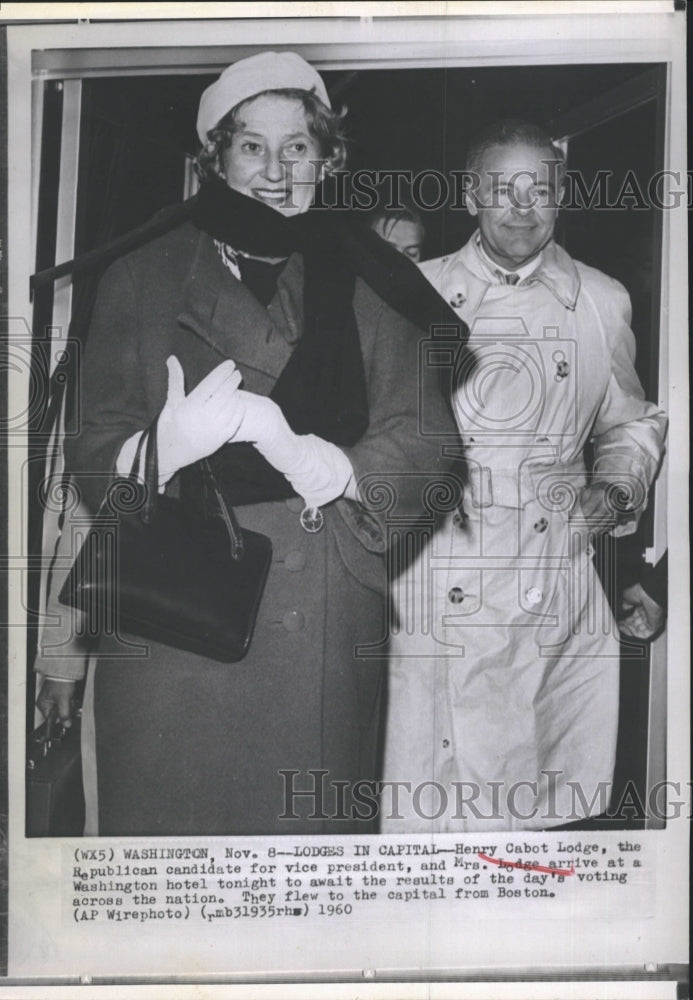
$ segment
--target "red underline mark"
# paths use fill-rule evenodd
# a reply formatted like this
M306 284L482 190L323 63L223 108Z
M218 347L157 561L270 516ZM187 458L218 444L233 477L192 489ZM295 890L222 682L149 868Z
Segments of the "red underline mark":
M483 853L479 852L478 856L481 860L495 865L534 871L555 875L569 876L575 874L574 865L568 870L559 868L547 867L532 863L519 861L515 862L503 859L494 859L488 856Z

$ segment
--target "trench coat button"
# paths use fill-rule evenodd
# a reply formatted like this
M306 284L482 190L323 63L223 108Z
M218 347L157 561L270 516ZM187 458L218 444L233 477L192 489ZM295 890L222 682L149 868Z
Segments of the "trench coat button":
M456 604L462 603L464 599L464 590L460 587L452 587L448 593L448 599L451 603Z
M547 530L548 526L548 522L546 518L542 517L538 521L534 523L534 530L539 533L542 533Z
M303 500L299 497L293 497L286 500L286 505L291 512L296 513L301 513L305 505Z
M291 572L298 572L304 569L306 562L306 557L303 552L297 550L288 552L284 560L284 565L287 570Z
M442 747L447 749L450 745L450 740L446 738L442 740Z
M542 600L544 595L540 589L535 587L531 587L526 590L525 596L527 601L530 605L538 605Z
M289 632L297 632L302 630L305 626L305 616L300 611L289 611L284 614L282 620L283 627Z

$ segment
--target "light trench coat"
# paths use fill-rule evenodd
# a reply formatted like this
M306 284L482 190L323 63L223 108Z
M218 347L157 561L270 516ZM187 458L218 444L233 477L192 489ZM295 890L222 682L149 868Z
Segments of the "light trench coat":
M572 258L552 241L543 251L538 268L518 285L501 284L481 256L474 236L458 253L422 264L422 271L471 328L470 356L452 376L454 409L465 458L463 511L447 515L441 529L394 584L393 602L397 623L392 634L381 829L387 832L543 829L605 811L615 759L619 689L619 641L616 627L593 564L589 528L575 503L579 489L591 480L605 480L627 491L627 506L642 508L661 457L666 421L658 407L645 401L634 368L635 342L630 327L630 301L621 284ZM637 515L626 515L613 534L635 531ZM453 371L453 356L440 351L437 362ZM591 440L593 467L587 474L583 454ZM405 782L394 795L386 782Z

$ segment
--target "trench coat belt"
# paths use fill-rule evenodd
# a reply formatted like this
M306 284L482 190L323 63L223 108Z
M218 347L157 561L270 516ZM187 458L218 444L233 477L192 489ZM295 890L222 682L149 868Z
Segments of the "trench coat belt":
M587 476L583 459L579 458L572 462L548 465L533 465L525 464L515 469L492 469L486 466L470 464L468 469L472 503L477 508L496 506L519 509L538 499L547 510L570 510L576 501L579 489L585 485Z

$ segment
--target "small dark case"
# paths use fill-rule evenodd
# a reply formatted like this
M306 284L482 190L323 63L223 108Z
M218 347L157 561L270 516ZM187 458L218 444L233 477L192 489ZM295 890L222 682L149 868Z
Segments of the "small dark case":
M85 814L80 743L80 714L74 713L72 727L65 729L57 723L51 729L48 722L44 722L30 734L27 756L26 837L67 837L83 835Z

